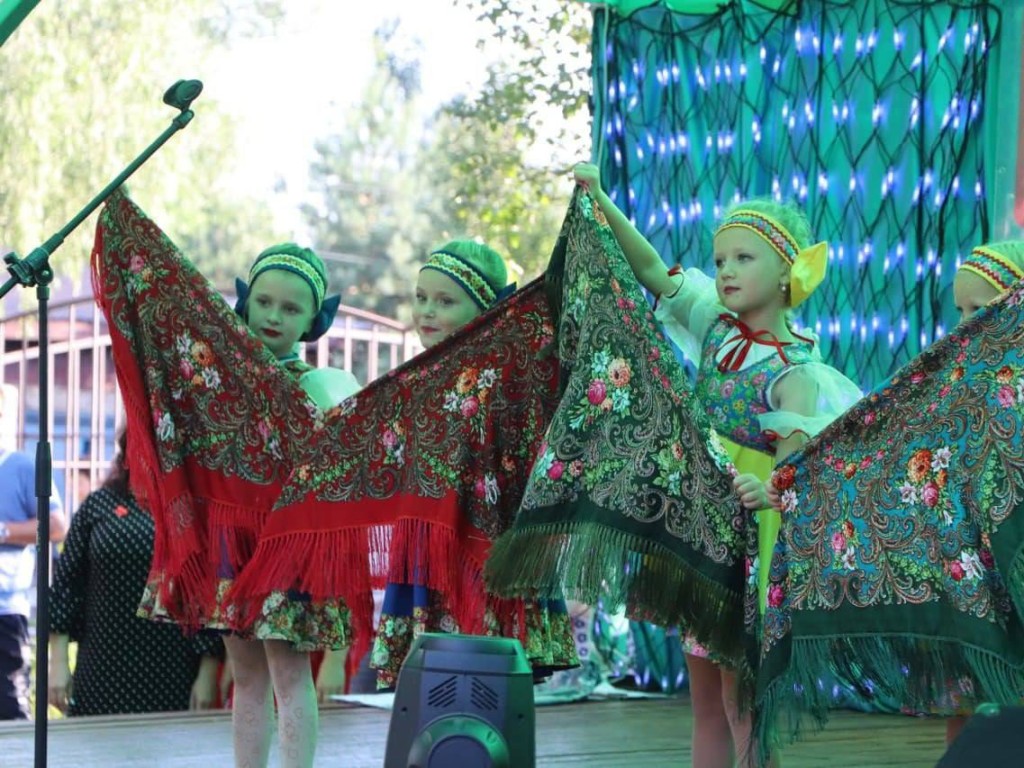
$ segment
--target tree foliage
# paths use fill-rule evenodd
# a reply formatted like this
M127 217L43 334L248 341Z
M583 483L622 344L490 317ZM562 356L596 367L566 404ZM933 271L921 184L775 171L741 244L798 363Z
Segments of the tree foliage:
M0 50L0 215L0 237L3 243L24 253L57 231L167 126L176 113L160 103L164 90L179 78L203 78L205 59L214 45L229 41L238 28L250 32L264 30L280 18L281 4L275 0L226 0L213 4L199 0L181 0L172 4L148 0L66 0L40 4ZM196 261L200 268L218 275L236 271L273 237L268 210L255 201L229 199L224 190L226 176L232 169L235 143L233 125L206 93L192 106L197 117L148 161L129 181L132 195ZM92 245L93 218L84 222L52 260L58 280L79 277Z
M589 13L561 0L542 0L525 4L487 0L459 0L460 4L480 11L482 48L499 43L504 55L488 67L486 80L479 92L445 103L425 126L417 120L419 73L415 52L397 55L399 37L395 23L381 28L375 38L375 70L360 105L350 111L340 132L319 142L310 177L316 201L302 208L320 251L341 253L345 263L335 267L346 302L405 318L417 268L432 247L452 238L469 237L489 243L508 259L513 278L521 284L541 273L555 241L571 188L566 173L575 160L587 157L585 141Z
M520 121L533 139L554 154L552 160L561 161L566 150L578 152L589 146L587 112L590 88L591 13L583 4L562 0L455 0L459 4L477 13L483 32L477 46L482 50L499 42L507 53L471 106L468 114L491 123Z
M477 12L483 32L477 46L482 50L500 44L503 55L488 68L487 78L479 93L470 98L460 98L443 107L437 119L442 137L446 126L458 125L461 139L440 140L439 147L450 147L449 184L454 192L448 207L456 220L478 228L519 267L522 279L530 279L543 269L555 240L571 187L566 174L575 161L589 158L588 122L586 112L589 76L590 13L580 5L562 0L534 0L525 3L508 0L457 0L459 4Z
M514 278L521 284L543 272L557 236L566 201L565 178L546 169L530 168L526 162L526 150L530 146L529 131L519 122L490 123L476 119L465 102L460 101L444 106L435 117L432 134L433 140L423 157L420 173L433 193L437 220L446 222L451 236L481 238L505 256Z
M340 131L316 142L316 158L309 169L313 200L302 206L302 213L317 250L328 260L333 288L342 294L343 303L393 316L402 316L415 280L415 265L444 231L433 219L434 206L419 203L431 194L416 181L422 150L422 126L417 120L417 103L420 96L419 60L414 54L397 54L395 42L399 23L388 22L375 32L373 44L374 67L358 104L347 112Z

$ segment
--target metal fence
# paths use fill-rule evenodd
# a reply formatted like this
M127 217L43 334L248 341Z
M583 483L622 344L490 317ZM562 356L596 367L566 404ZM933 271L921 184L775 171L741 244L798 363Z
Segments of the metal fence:
M48 345L50 402L49 431L53 457L53 478L69 515L89 491L105 477L113 457L116 432L123 422L123 406L115 375L110 340L105 319L90 295L50 304ZM330 366L349 369L363 385L392 370L421 350L416 334L397 321L365 311L342 306L329 333L305 350L306 359L319 367ZM39 348L38 318L34 309L0 319L4 405L0 412L0 436L3 446L34 452L39 433Z

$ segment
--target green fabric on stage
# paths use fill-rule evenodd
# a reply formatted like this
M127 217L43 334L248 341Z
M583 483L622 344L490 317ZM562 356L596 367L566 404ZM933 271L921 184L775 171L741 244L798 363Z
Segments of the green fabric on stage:
M950 714L969 711L982 700L1014 705L1024 694L1024 414L1023 283L1002 300L955 329L841 417L774 474L783 496L783 524L771 567L757 690L757 727L763 741L774 728L784 737L795 736L808 717L819 726L826 721L832 697L814 683L821 671L832 665L845 680L860 682L908 711Z
M548 270L558 312L558 354L561 361L562 396L530 476L515 526L493 546L487 566L489 582L497 592L510 595L564 596L593 605L601 598L610 610L625 604L629 616L668 626L682 625L721 656L743 662L745 645L744 622L748 520L732 490L731 465L724 450L695 404L690 385L605 220L587 195L576 192Z

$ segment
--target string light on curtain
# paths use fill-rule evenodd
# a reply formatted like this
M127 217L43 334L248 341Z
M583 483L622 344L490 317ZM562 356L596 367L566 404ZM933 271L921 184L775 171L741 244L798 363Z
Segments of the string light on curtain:
M952 327L956 317L947 291L960 257L989 236L981 126L990 49L998 35L1000 14L990 3L907 3L894 0L864 0L855 3L824 0L816 3L780 4L790 12L767 9L764 3L738 2L702 15L672 11L670 2L642 4L628 16L610 9L594 9L595 143L608 191L669 262L711 269L711 236L716 218L735 200L759 195L796 201L807 211L816 235L830 242L830 276L801 312L802 319L819 333L828 359L864 385L881 379Z

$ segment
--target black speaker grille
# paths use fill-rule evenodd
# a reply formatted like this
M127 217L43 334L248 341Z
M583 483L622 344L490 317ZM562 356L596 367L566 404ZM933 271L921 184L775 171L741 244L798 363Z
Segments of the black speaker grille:
M500 697L493 689L474 677L471 683L470 699L473 706L479 710L489 711L493 711L498 708Z
M435 708L445 709L454 705L457 697L457 680L456 676L452 676L429 690L426 699L428 706Z

